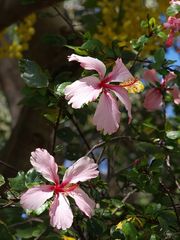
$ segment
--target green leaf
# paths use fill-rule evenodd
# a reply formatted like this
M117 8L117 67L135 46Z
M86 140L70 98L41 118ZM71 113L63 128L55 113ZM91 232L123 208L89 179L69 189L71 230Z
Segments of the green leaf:
M161 204L159 203L160 204L152 203L148 205L145 210L145 214L149 215L155 218L158 214L159 212L162 208Z
M178 139L180 138L180 131L170 131L166 132L167 139L168 138L173 140Z
M94 217L95 218L90 219L87 223L88 227L88 230L92 232L95 236L100 235L106 230L106 225L102 224L104 223L98 219Z
M157 130L158 132L158 128L154 125L150 123L143 123L142 125L150 129Z
M0 187L5 183L5 179L4 179L3 175L0 174Z
M129 237L128 239L135 240L137 235L137 231L133 223L129 222L125 222L122 226L122 231L125 235Z
M176 4L172 4L172 5L168 7L166 12L168 16L174 16L180 12L180 5Z
M71 84L71 82L64 82L62 83L57 85L55 88L54 94L58 96L59 97L63 96L64 95L64 91L65 87Z
M42 180L41 176L40 174L36 172L34 168L31 169L26 173L25 178L25 186L28 188L39 185L44 183Z
M81 49L83 49L91 53L93 53L95 51L99 51L101 50L103 46L101 42L98 40L94 39L90 39L86 41L81 47Z
M159 31L157 35L164 40L168 39L167 38L167 34L161 31L160 32Z
M156 19L153 17L149 19L149 24L151 28L154 28L156 25Z
M149 25L147 20L142 20L140 24L141 27L144 28L148 28Z
M48 80L49 78L49 74L45 71L43 71L39 65L33 61L31 61L27 59L23 59L19 61L19 66L21 74L21 76L25 82L29 87L39 88L43 88L48 86L49 82Z
M38 215L42 214L45 210L49 208L50 204L49 205L49 201L46 201L44 204L37 209L35 210L30 210L26 209L26 213L27 215L34 214Z
M15 178L11 178L7 179L9 180L9 184L12 190L20 192L26 189L25 182L25 174L22 170L20 173L19 171L17 175Z
M62 35L52 34L46 34L45 36L44 34L42 41L45 43L50 45L63 46L66 44L66 40Z
M88 54L88 52L80 47L68 45L65 45L65 47L72 49L73 49L76 54L81 55L87 56Z
M154 56L156 63L161 64L164 62L165 56L165 52L163 48L158 49L155 53Z
M14 239L9 230L6 224L0 220L0 236L1 240L14 240Z
M122 231L121 230L116 228L116 226L112 226L114 227L111 227L110 233L113 239L117 239L120 240L118 239L125 240L125 237Z
M150 238L150 240L160 240L160 239L156 234L152 234Z
M81 152L78 150L81 148L80 144L76 143L72 143L67 145L66 153L65 157L70 160L75 160L79 158L80 156L81 158Z
M33 240L35 237L39 237L46 229L46 226L43 224L36 224L36 225L24 228L25 229L17 229L16 232L16 236L23 239L28 239L34 237Z
M58 130L57 132L57 136L62 140L66 142L69 142L73 140L73 138L77 136L77 135L72 129L68 127L64 127L64 128Z

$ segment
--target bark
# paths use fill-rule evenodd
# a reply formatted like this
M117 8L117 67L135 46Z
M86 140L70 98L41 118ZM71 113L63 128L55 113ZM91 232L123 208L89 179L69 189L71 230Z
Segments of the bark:
M9 60L3 60L0 69L0 85L6 95L12 116L13 124L12 134L4 149L0 154L0 160L4 162L3 166L0 161L0 172L7 177L15 176L16 172L4 165L10 164L18 170L26 170L31 167L29 159L31 151L34 151L38 147L45 148L50 151L52 143L52 134L53 128L43 117L40 112L30 108L18 105L19 100L22 98L21 91L24 84L20 76L17 65L17 61ZM65 48L48 46L41 41L44 34L52 33L57 34L69 34L70 31L64 21L54 12L57 17L49 18L39 18L36 27L36 34L33 39L29 50L25 57L33 60L39 63L40 65L45 67L52 73L61 71L61 70L66 62L67 53ZM44 10L47 11L54 11L51 7L50 10Z
M17 21L22 19L27 15L33 12L44 8L52 5L58 2L63 1L61 0L35 0L35 3L24 5L23 5L21 0L0 0L0 31L1 31L6 27Z

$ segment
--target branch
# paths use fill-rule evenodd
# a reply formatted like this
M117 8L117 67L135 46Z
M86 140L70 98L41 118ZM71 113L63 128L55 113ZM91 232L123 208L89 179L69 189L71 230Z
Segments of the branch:
M170 200L175 213L177 220L177 222L180 229L180 219L176 206L172 197L169 190L165 185L164 183L160 182L160 184L164 190L165 192L168 196Z
M93 146L86 154L87 155L92 154L92 152L96 149L105 145L109 143L114 142L121 140L135 141L140 142L148 143L153 145L157 145L157 144L147 140L138 138L134 138L129 136L117 136L115 137L114 137L107 141L102 141L99 143Z
M9 26L15 22L22 19L29 14L30 14L35 11L51 6L56 3L61 1L62 3L62 0L36 0L36 2L35 3L27 4L25 5L21 3L21 0L9 0L3 1L5 0L0 0L0 31Z
M52 142L52 151L51 151L53 156L55 156L55 152L56 142L57 132L59 125L61 114L61 108L59 108L57 119L54 127L53 144Z
M122 203L125 203L129 197L137 191L137 189L133 189L132 191L128 192L126 196L122 199Z
M75 120L72 114L70 113L66 110L66 113L68 117L72 122L76 128L80 136L84 142L86 146L89 151L89 154L85 154L87 155L91 154L93 159L94 159L95 162L97 162L97 161L92 151L91 152L91 148L83 133L80 128L78 124Z

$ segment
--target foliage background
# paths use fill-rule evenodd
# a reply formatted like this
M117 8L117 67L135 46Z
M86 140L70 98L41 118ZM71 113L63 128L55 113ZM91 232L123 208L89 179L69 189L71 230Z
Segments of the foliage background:
M176 84L179 80L179 70L176 62L167 59L167 50L164 43L167 37L167 32L162 26L162 22L167 16L166 10L169 5L168 1L120 1L116 0L111 3L105 0L99 1L61 1L52 5L55 1L33 1L25 0L12 3L10 1L5 5L0 1L2 15L11 13L12 18L1 20L0 49L1 64L0 69L1 105L0 124L0 144L1 148L0 161L1 166L0 231L3 240L20 239L74 239L125 239L129 240L140 239L144 240L173 239L179 239L180 228L179 209L179 175L180 171L178 163L179 157L179 106L172 105L172 99L166 95L166 106L162 111L148 112L144 109L143 104L144 96L149 86L144 80L145 90L141 93L131 94L133 119L131 124L127 125L127 116L121 105L122 115L120 129L112 136L105 136L98 132L92 124L92 115L95 111L96 103L91 104L79 110L75 110L68 106L64 98L63 90L66 84L89 74L81 69L78 64L68 63L67 56L73 52L82 55L88 55L101 59L111 69L117 57L121 57L123 61L133 74L143 80L144 69L154 68L164 77L171 68L177 75ZM60 174L64 173L64 167L86 154L94 158L99 165L101 177L83 185L89 195L93 197L97 204L95 215L90 219L85 218L72 202L75 218L72 228L65 231L58 231L49 226L48 205L44 205L38 212L25 213L19 204L19 196L23 191L43 180L31 168L29 161L30 152L39 147L47 148L55 157L60 166ZM174 53L178 52L177 39L172 47ZM33 13L29 18L24 16ZM3 100L5 95L7 103Z

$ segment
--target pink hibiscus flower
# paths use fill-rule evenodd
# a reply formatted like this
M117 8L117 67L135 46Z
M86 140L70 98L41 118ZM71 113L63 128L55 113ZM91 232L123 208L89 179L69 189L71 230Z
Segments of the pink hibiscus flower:
M72 197L80 210L84 212L86 216L91 217L93 213L95 207L95 203L79 186L78 182L83 182L90 179L97 177L99 173L97 169L98 166L94 162L91 158L87 157L83 157L76 161L72 166L67 169L61 183L58 174L58 167L54 160L54 157L49 154L45 149L37 149L31 153L31 157L30 159L31 163L37 172L41 173L44 178L49 181L54 185L48 184L33 187L29 189L22 195L20 199L20 203L24 209L30 209L35 210L42 206L43 203L54 196L54 198L49 210L50 220L50 224L58 229L66 229L72 226L73 220L73 216L67 196Z
M151 70L146 70L144 74L144 79L148 81L154 86L152 89L148 90L145 96L144 105L145 108L150 111L156 110L161 108L164 102L163 101L163 95L165 92L168 93L172 93L174 99L174 103L176 104L180 104L180 93L179 88L175 85L171 87L168 87L168 83L172 80L176 78L176 74L173 73L175 72L169 72L164 79L163 78L161 82L159 82L159 79L157 77L157 72L153 69ZM157 85L160 84L160 86Z
M96 58L79 56L75 54L73 54L69 57L69 61L75 61L79 62L82 67L87 70L94 70L99 74L99 78L93 75L85 77L76 81L70 85L65 88L65 97L68 101L68 104L72 104L72 107L76 109L81 108L83 105L96 100L99 96L101 94L94 117L93 118L93 122L96 126L98 130L103 130L104 134L111 134L117 131L119 127L120 119L120 112L118 108L118 103L116 97L123 103L128 113L130 123L131 119L131 104L130 100L128 96L128 92L125 88L132 85L137 81L131 74L127 68L126 68L121 59L118 58L115 63L113 70L109 74L105 76L106 70L105 64ZM116 83L122 83L122 86L115 84L109 84L113 82ZM128 81L127 84L123 83L124 81Z
M178 0L171 0L169 3L172 5L180 5L180 1Z
M164 26L165 28L170 30L168 37L166 41L166 46L168 47L172 46L174 39L176 31L177 33L180 29L180 18L176 18L174 15L174 17L170 16L168 19L168 20L165 24L164 22Z

